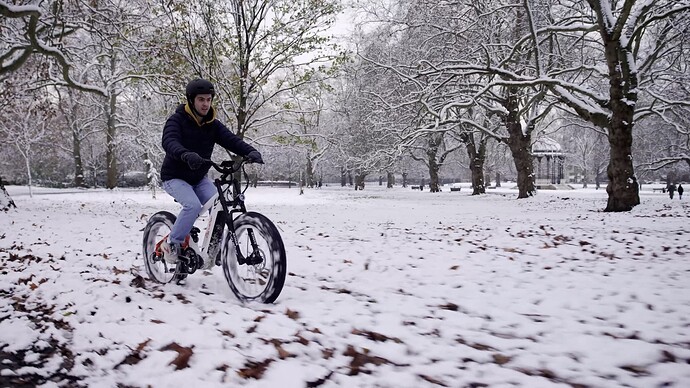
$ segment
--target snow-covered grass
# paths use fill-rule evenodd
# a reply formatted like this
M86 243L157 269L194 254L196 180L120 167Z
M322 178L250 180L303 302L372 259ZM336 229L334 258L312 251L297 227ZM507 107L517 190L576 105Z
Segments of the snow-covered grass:
M219 268L190 276L186 285L157 285L147 280L141 255L142 230L149 216L159 210L177 211L177 205L162 191L155 200L146 190L35 190L31 199L25 187L9 186L18 209L0 215L0 359L0 386L145 387L434 387L545 387L568 386L619 387L690 386L690 202L690 198L670 200L666 194L642 191L642 204L627 213L604 213L606 190L540 191L537 197L516 201L516 191L504 186L481 196L470 196L470 191L432 193L409 189L368 186L364 191L327 187L300 195L298 189L260 187L247 192L249 208L265 214L279 226L287 249L289 274L283 292L275 305L240 304L230 291Z

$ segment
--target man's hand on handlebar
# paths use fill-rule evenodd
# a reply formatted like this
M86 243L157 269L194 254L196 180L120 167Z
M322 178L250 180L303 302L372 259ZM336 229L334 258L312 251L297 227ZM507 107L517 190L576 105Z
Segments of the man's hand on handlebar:
M264 164L264 162L261 155L258 151L254 150L255 151L252 151L248 154L246 156L247 161L250 163Z
M186 163L192 170L197 170L203 166L207 165L208 160L204 159L198 154L194 152L189 151L182 154L181 156L181 160Z
M243 164L250 163L258 163L262 164L264 163L259 152L257 151L252 151L257 153L253 156L251 152L249 155L243 157L239 162L232 160L226 160L221 162L220 165L216 163L210 159L203 159L203 164L208 165L212 167L219 172L223 174L231 174L235 172L240 170Z

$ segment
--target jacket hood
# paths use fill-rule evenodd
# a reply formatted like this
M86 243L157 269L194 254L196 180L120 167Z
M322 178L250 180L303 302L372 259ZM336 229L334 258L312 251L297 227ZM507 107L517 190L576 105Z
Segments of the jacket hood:
M214 107L211 106L207 115L203 117L199 117L193 110L189 103L179 106L178 111L181 108L190 116L199 127L212 122L216 119L216 113Z

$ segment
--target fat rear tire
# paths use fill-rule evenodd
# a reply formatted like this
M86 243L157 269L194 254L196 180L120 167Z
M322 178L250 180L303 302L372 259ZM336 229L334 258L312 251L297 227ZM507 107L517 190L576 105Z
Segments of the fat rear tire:
M155 282L164 284L174 281L180 281L186 278L186 274L180 272L181 266L168 264L162 257L158 257L155 252L156 244L169 235L173 225L176 220L176 216L171 213L165 211L161 211L151 216L144 229L143 238L143 253L146 271L149 279Z

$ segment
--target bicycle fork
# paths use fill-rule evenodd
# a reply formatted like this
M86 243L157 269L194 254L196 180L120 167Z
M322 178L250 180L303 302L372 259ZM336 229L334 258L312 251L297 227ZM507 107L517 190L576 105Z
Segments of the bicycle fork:
M241 265L257 265L263 263L263 258L260 250L256 241L253 229L249 228L247 232L252 250L250 254L246 258L242 253L235 235L234 229L230 234L234 247L235 246L237 262Z
M236 251L236 257L239 265L257 265L263 263L263 258L255 237L253 228L248 228L247 231L249 239L252 249L252 253L247 257L244 256L241 251L237 240L236 233L234 226L234 213L245 213L246 209L244 205L244 195L240 193L239 182L234 182L232 208L238 207L238 210L230 210L228 204L223 200L220 201L224 213L227 217L225 221L228 228L229 228L231 239ZM225 195L220 184L217 180L216 185L220 199L225 198Z

